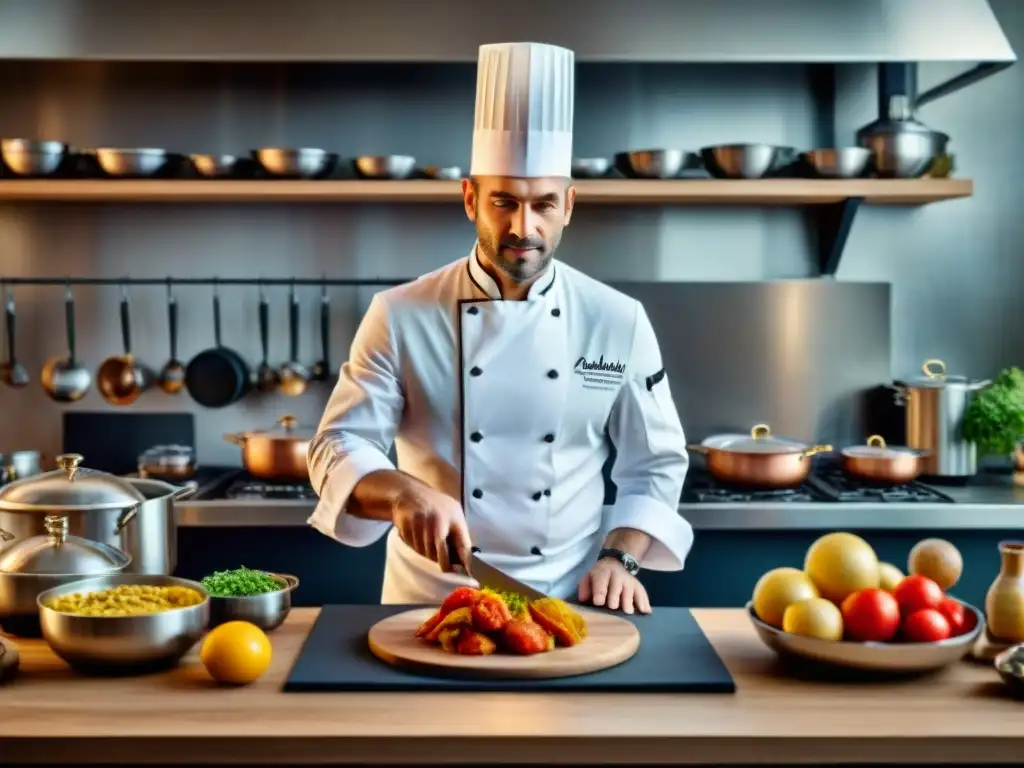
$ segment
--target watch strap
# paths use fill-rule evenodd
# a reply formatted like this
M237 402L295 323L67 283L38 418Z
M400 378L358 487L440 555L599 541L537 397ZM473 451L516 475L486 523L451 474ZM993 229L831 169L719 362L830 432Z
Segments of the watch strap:
M609 558L614 559L621 563L628 573L635 576L639 571L639 561L631 555L619 549L611 548L602 548L598 555L598 560Z

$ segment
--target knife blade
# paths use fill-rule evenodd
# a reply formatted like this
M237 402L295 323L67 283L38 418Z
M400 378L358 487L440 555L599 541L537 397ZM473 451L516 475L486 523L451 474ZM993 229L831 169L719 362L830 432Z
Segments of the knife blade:
M470 576L479 582L482 587L501 592L509 592L521 595L529 600L538 600L548 597L544 593L526 584L515 579L499 569L489 564L474 553L469 564Z

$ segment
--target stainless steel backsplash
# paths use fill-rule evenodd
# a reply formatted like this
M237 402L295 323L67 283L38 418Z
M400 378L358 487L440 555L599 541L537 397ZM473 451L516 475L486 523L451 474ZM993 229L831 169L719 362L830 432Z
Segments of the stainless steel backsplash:
M839 445L863 442L875 416L871 406L873 392L890 380L891 306L890 285L883 283L854 283L825 280L797 280L764 283L648 282L614 283L615 287L643 302L656 332L673 393L689 441L698 441L713 433L747 431L757 423L769 423L774 434Z

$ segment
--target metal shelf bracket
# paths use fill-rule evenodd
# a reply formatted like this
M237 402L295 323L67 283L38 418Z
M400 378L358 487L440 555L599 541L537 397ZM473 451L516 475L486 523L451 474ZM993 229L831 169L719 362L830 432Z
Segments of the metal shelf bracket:
M864 200L864 197L850 197L839 203L818 207L810 213L815 217L818 239L819 275L831 277L836 274L856 216Z

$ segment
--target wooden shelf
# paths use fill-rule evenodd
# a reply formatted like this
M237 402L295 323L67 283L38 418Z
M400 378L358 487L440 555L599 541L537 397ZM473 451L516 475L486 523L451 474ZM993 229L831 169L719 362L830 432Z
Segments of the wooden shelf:
M8 180L0 180L0 202L165 203L268 203L291 202L320 203L437 203L457 200L460 194L460 182L420 180L403 181L171 180ZM973 195L973 181L965 179L847 180L768 179L764 180L578 180L579 201L589 203L624 204L733 205L831 205L857 197L872 205L919 205Z

